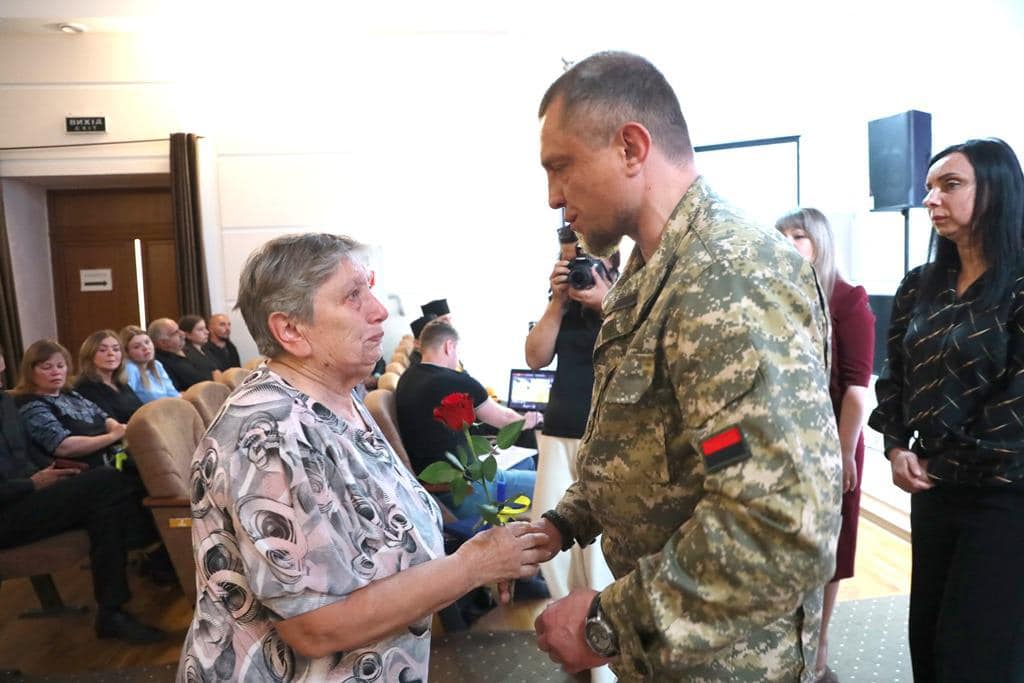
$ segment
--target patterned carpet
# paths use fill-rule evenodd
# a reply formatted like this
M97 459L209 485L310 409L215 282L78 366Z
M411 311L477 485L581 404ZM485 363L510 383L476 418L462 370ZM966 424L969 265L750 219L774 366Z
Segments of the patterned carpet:
M896 596L838 603L833 619L830 649L830 664L842 683L911 683L912 678L906 641L908 596ZM431 682L436 683L532 683L572 681L573 677L565 676L534 648L533 634L521 632L469 632L435 639L431 665ZM174 680L175 665L160 666L69 676L0 677L2 683L169 683ZM461 660L460 655L472 655Z
M830 666L836 673L842 683L909 683L913 680L907 643L907 621L909 598L905 595L844 602L838 604L834 613L830 637Z

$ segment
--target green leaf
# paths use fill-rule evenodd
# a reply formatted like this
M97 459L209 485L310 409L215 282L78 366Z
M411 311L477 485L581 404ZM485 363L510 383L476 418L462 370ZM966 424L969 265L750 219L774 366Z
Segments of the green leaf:
M472 436L471 438L474 454L478 456L488 455L492 449L490 441L482 436Z
M494 480L497 470L497 461L493 456L489 456L481 461L481 468L483 477L485 481L490 482Z
M456 507L460 506L463 502L468 494L472 489L469 485L464 486L458 482L451 482L451 496Z
M482 465L480 461L469 463L466 472L470 480L475 481L480 481L482 478Z
M506 449L513 445L519 437L526 420L520 420L504 426L499 431L497 435L497 446L502 449Z
M465 463L461 461L450 453L446 452L445 456L460 472L465 471Z
M451 482L453 474L461 479L462 473L460 470L454 469L450 463L443 461L439 461L431 464L422 471L418 476L421 481L432 484L441 484Z
M496 504L486 503L482 503L478 505L479 512L483 515L484 514L496 514L500 511Z
M465 466L469 464L470 459L467 455L466 450L460 443L456 448L456 453L459 460L462 466L462 469L465 469Z

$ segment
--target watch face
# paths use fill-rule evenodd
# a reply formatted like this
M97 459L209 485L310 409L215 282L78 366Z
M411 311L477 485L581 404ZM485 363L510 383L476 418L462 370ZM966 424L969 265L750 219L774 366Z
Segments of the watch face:
M598 620L591 620L586 623L585 630L585 637L589 646L598 654L607 657L613 648L613 638L612 633L608 625Z

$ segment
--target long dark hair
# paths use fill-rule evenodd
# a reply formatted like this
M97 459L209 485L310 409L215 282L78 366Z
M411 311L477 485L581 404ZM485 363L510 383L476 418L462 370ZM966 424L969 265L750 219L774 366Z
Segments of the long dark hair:
M962 153L973 167L976 184L975 201L970 224L971 236L976 239L987 268L978 299L985 305L993 305L1004 295L1008 287L1017 277L1024 260L1024 177L1019 160L1008 144L1000 138L970 139L951 146L934 155L929 163L929 168L943 158L954 153ZM930 266L925 270L919 302L931 302L944 286L946 271L950 268L959 268L961 264L955 243L933 232L929 249Z

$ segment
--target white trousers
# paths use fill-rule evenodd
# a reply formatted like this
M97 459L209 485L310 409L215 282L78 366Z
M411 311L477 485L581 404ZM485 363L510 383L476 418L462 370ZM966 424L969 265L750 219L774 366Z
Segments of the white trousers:
M600 591L615 580L606 564L598 537L596 541L584 548L574 545L569 551L560 553L548 562L541 565L541 570L553 600L561 599L574 589L589 588ZM538 462L533 508L538 514L555 507L568 487L577 479L576 457L580 441L575 439L537 434ZM602 667L591 671L593 683L611 683L617 679L607 667Z

